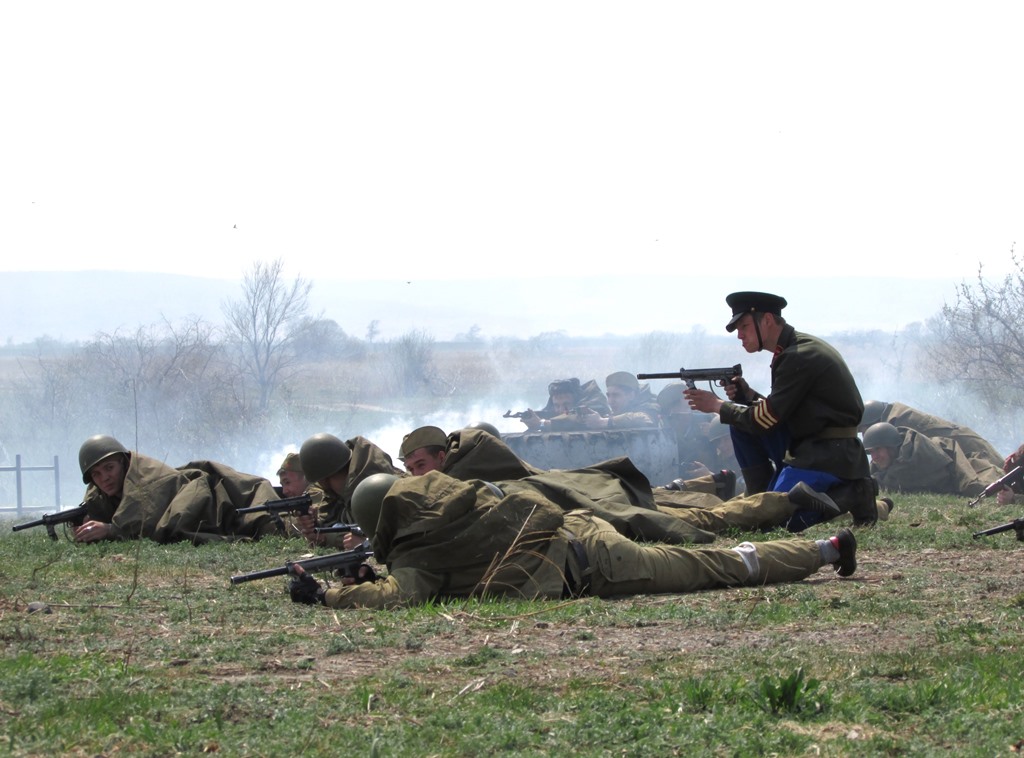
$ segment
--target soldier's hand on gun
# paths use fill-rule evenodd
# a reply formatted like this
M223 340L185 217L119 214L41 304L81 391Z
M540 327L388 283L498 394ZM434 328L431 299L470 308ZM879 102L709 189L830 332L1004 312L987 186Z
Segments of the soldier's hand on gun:
M324 604L325 590L322 585L311 576L299 565L293 565L291 571L293 577L289 585L289 593L292 601L309 605L318 604Z
M751 393L749 385L745 379L741 376L731 378L733 379L724 386L725 392L730 401L739 402L745 404L749 404Z
M79 542L92 542L105 539L109 536L111 525L108 523L90 520L75 528L74 533L74 541Z
M360 547L366 539L365 535L361 532L345 532L342 537L342 548L345 550L351 550Z
M346 575L341 578L342 585L350 585L376 581L379 577L374 570L369 564L363 563L354 571L353 575Z
M577 418L580 423L588 429L595 429L606 428L608 425L608 419L596 411L590 408L581 405L578 410Z
M706 413L718 413L723 401L711 391L699 389L688 389L683 392L684 397L688 403L691 409Z
M529 431L540 431L542 419L531 408L526 410L520 420L527 426Z
M1012 488L1008 487L1004 487L998 491L996 497L998 505L1008 505L1014 502L1016 494Z
M298 528L306 540L312 545L323 545L326 541L326 537L316 531L316 515L313 509L310 513L298 515L294 517L294 523Z

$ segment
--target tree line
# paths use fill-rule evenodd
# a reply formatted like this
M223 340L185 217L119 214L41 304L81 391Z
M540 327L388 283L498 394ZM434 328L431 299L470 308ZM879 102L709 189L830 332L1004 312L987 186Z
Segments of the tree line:
M178 465L201 457L221 460L244 470L270 451L297 444L310 433L327 430L347 436L365 434L399 416L411 423L445 409L466 408L488 397L500 402L541 402L551 379L573 376L599 379L612 370L666 371L695 355L707 365L732 365L740 360L735 339L695 329L685 334L655 332L633 339L576 340L556 331L525 339L482 340L477 326L468 327L462 342L438 344L427 331L414 331L388 341L377 341L377 322L371 320L363 340L345 333L334 321L309 312L310 280L284 277L282 260L255 263L243 278L239 296L222 304L224 322L218 326L197 318L99 334L87 342L68 345L40 339L33 355L7 355L0 381L0 459L18 453L44 462L59 454L69 487L76 487L78 445L97 432L112 434L130 447ZM866 399L898 400L1005 437L1004 447L1020 435L1020 402L1024 389L1024 268L1012 252L1013 273L996 282L979 275L958 288L956 301L921 323L890 334L854 332L824 336L841 350L857 376ZM12 483L0 476L0 496L9 501Z

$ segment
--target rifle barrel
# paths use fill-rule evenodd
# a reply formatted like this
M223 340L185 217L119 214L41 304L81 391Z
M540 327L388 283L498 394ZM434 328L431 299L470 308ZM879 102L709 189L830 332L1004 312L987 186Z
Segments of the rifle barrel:
M231 584L237 584L250 581L289 574L293 565L298 565L308 572L324 571L343 567L350 565L356 566L373 557L373 549L366 542L361 547L331 554L293 561L287 561L285 565L230 577Z
M236 514L246 514L251 513L266 512L270 513L308 510L312 503L312 499L310 495L306 494L290 498L268 501L258 505L236 509Z
M39 519L32 521L19 524L12 526L12 531L18 531L39 526L47 526L70 522L87 515L87 507L83 504L73 508L49 514L45 514Z
M981 536L986 536L1000 533L1012 530L1024 530L1024 519L1018 519L1010 522L973 533L972 537L977 538Z

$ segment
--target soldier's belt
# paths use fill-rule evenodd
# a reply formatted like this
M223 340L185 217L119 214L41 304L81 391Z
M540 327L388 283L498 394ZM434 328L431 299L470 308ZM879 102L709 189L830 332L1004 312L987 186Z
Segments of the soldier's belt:
M854 439L857 435L857 427L827 427L813 437L816 439Z

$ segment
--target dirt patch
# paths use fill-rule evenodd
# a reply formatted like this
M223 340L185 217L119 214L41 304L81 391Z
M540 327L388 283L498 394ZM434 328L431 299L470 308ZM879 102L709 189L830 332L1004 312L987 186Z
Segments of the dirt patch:
M641 616L659 606L682 602L692 609L731 607L743 611L741 619L723 627L692 620L656 620L625 625L588 622L588 613L580 613L580 621L556 622L536 618L536 614L496 619L459 611L442 614L447 624L445 632L409 630L410 637L391 644L367 648L356 641L375 625L373 612L323 611L333 615L331 623L316 633L319 641L332 634L343 646L350 637L351 648L335 654L316 656L288 650L254 668L250 662L220 665L204 674L228 682L270 677L278 681L332 687L387 671L426 670L476 681L471 667L459 663L486 650L500 655L502 675L539 682L594 675L614 680L634 676L638 665L684 656L698 662L704 658L728 656L731 651L764 649L767 656L786 646L807 649L826 646L832 653L847 652L853 657L905 653L938 626L984 621L985 614L1020 604L1018 551L961 551L928 549L920 551L890 551L869 555L854 578L839 581L825 570L795 587L812 586L828 616L791 623L768 623L759 616L793 585L713 591L682 596L656 596L607 601L583 600L578 603L628 602ZM895 595L906 607L893 624L843 618L848 608L853 616L858 603L891 602Z

